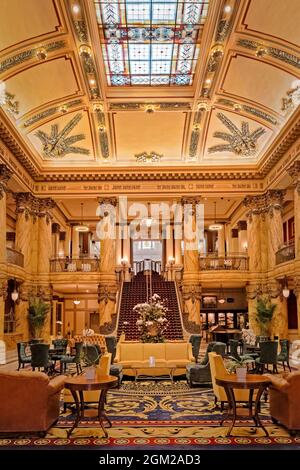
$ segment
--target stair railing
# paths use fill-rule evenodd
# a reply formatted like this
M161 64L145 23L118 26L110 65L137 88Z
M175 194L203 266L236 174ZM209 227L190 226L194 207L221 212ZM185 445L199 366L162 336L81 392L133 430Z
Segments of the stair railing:
M119 284L119 289L117 294L116 311L117 315L116 322L116 326L114 331L112 334L117 336L118 329L119 325L120 313L121 303L123 291L124 281L123 278Z

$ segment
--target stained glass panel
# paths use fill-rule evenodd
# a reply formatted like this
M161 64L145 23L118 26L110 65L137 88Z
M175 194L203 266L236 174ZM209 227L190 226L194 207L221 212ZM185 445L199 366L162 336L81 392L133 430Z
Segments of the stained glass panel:
M207 14L209 0L94 0L107 82L109 86L119 86L138 85L143 86L192 85L200 49L200 40L203 27Z

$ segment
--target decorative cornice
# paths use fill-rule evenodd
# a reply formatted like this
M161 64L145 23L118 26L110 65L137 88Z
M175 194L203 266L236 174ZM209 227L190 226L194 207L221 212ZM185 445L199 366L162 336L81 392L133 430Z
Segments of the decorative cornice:
M55 201L50 198L39 198L35 197L32 193L26 192L22 192L18 193L15 193L14 196L16 203L16 213L25 213L26 221L32 215L34 223L38 217L45 217L48 224L52 217L51 211L56 205Z
M12 173L9 169L5 164L0 164L0 201L3 197L3 196L7 189L7 184L9 180L12 175Z
M247 39L243 39L239 38L237 41L237 45L251 50L256 50L260 48L264 48L265 54L280 61L284 62L297 68L300 69L300 57L299 57L284 50L269 46L264 45L258 42Z
M38 47L25 50L0 62L0 74L1 74L14 67L35 57L36 57L38 50L43 49L47 52L51 52L65 47L67 42L61 40L42 45Z
M272 215L274 210L282 210L284 200L284 196L287 190L272 189L260 195L250 196L245 196L243 203L245 207L249 209L247 216L251 216L254 214L258 215L263 214L269 212L270 215Z
M248 105L240 104L241 110L243 110L248 113L253 115L266 121L276 126L278 122L274 117L267 113L263 111ZM217 100L217 103L230 107L230 108L234 109L234 105L237 103L228 99L221 98Z

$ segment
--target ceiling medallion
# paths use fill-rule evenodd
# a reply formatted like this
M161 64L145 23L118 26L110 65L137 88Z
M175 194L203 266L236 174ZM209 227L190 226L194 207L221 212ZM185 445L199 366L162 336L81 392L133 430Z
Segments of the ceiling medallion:
M227 127L231 133L219 132L215 132L212 136L217 138L222 139L228 142L228 144L222 144L213 146L208 149L209 153L219 152L223 152L227 151L230 152L247 157L252 156L257 152L257 142L260 137L265 133L265 129L263 127L259 127L254 131L250 134L249 126L249 122L242 121L241 130L238 129L232 121L222 113L218 113L217 116L222 123Z
M78 113L68 122L61 132L58 132L58 124L51 125L51 132L48 136L44 131L38 130L35 134L40 140L43 146L42 150L44 155L49 158L59 158L71 153L81 154L88 155L90 150L83 148L77 147L73 145L77 142L85 139L85 134L80 134L74 135L67 137L79 122L82 118L82 114Z
M161 154L159 154L153 151L149 152L151 153L143 152L139 154L135 154L135 159L136 157L137 162L144 163L153 163L161 161L159 160L164 156Z

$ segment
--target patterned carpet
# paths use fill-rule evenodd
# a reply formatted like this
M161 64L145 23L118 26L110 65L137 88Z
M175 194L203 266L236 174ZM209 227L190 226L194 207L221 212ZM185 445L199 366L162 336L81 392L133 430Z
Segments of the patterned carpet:
M248 449L252 448L287 449L300 449L300 436L292 438L283 427L273 424L268 414L268 404L262 403L261 418L269 433L269 437L265 437L262 429L254 427L253 421L246 418L237 421L237 425L233 429L233 437L226 437L228 421L220 427L221 410L214 406L214 397L210 389L189 388L185 381L178 381L173 384L169 381L143 381L136 383L127 381L123 383L121 389L109 392L106 408L107 413L113 423L112 428L108 429L108 439L102 437L103 433L94 417L86 417L80 423L79 428L75 429L70 439L67 438L67 431L73 424L74 414L69 410L61 415L56 425L50 429L45 438L38 438L0 439L0 448L62 448L66 449L74 447L88 449L98 447L104 449L152 448L171 449L190 449L201 448L205 449L222 448ZM87 410L86 415L94 414L94 410Z

